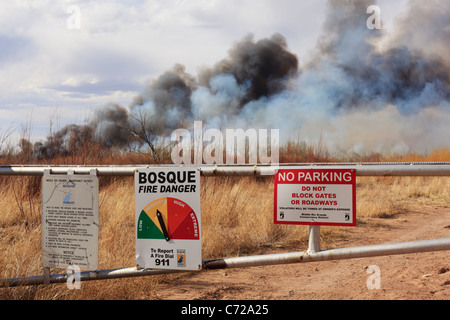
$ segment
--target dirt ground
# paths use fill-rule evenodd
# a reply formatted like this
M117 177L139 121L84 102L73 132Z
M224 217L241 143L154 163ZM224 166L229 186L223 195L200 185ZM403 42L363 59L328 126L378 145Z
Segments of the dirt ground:
M450 300L450 251L444 251L342 260L230 269L208 270L181 276L161 283L157 298L166 300L320 300ZM431 239L450 238L450 207L422 207L417 205L408 208L408 212L389 219L380 219L354 227L347 228L345 239L332 244L335 248ZM369 280L376 274L368 272L368 266L378 266L380 276L379 288L368 289L368 284L377 284ZM270 253L296 251L292 249L282 249ZM299 252L307 248L299 248ZM322 249L326 249L322 244Z

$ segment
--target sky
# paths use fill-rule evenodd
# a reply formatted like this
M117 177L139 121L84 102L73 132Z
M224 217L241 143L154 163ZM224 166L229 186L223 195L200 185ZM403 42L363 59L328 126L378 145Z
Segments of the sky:
M256 40L280 33L285 37L289 51L297 55L300 66L308 61L320 35L324 32L323 25L327 13L325 0L180 0L86 1L14 0L0 2L0 138L7 133L12 142L25 135L32 141L43 139L51 132L70 123L82 123L91 117L96 109L111 102L126 106L130 105L134 98L143 91L147 84L178 63L184 65L186 72L195 75L203 66L211 66L226 57L231 47L250 33ZM402 15L407 8L408 0L372 1L380 7L384 31L389 32L393 30L397 17Z

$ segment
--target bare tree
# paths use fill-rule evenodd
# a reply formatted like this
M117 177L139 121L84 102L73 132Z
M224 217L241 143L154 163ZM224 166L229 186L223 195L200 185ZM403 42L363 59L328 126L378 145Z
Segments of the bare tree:
M10 137L14 131L13 125L11 123L5 130L1 131L0 132L0 156L2 152L2 150L7 141Z
M140 111L131 115L132 121L130 121L129 129L130 133L138 139L142 143L147 145L151 151L151 155L154 160L159 163L161 161L161 157L156 146L157 139L158 139L162 131L158 126L155 126L149 118L143 111Z

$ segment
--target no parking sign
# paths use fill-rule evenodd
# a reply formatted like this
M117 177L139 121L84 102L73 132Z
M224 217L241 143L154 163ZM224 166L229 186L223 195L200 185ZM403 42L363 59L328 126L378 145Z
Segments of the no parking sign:
M280 169L275 175L274 224L326 225L343 226L356 226L356 196L355 198L356 173L356 169Z

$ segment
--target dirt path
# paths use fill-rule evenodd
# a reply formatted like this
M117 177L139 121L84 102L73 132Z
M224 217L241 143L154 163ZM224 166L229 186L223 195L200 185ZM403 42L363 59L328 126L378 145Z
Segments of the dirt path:
M166 300L177 299L183 300L206 299L245 299L272 300L325 299L347 300L354 299L400 299L404 300L421 299L450 299L450 251L435 252L377 257L283 265L232 269L212 270L186 275L161 284L157 298ZM347 240L336 243L336 247L347 247L361 245L443 238L450 238L450 207L433 208L416 206L410 208L409 212L392 219L383 219L378 223L370 223L361 227L349 228ZM367 273L367 267L377 265L380 272L380 288L368 290L367 282L371 274Z

